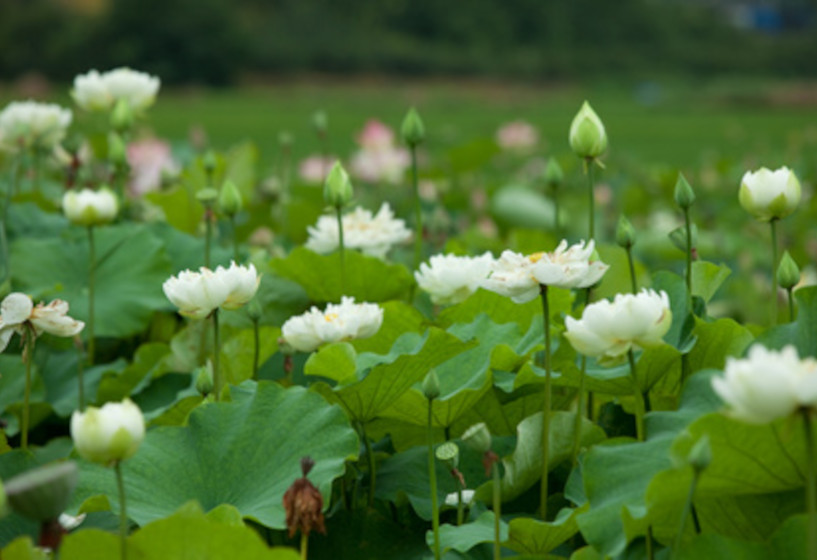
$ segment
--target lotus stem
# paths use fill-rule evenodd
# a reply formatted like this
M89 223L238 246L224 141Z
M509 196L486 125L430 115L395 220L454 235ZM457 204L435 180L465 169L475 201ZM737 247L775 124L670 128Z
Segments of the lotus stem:
M214 335L213 366L213 376L215 399L218 402L221 396L221 389L222 385L220 367L220 336L219 321L218 317L219 313L219 309L217 308L212 312Z
M422 222L422 210L418 179L416 145L412 143L410 146L412 178L412 182L415 201L415 232L414 255L414 270L418 269L422 260L423 225Z
M636 275L634 266L634 262L632 253L632 249L629 245L626 249L627 257L628 261L630 278L631 282L631 289L633 294L638 294L638 287Z
M501 560L501 540L500 531L501 509L501 479L499 467L499 460L495 460L492 467L493 479L493 499L494 521L494 530L495 534L494 539L494 560Z
M374 502L376 487L376 461L372 447L367 435L364 422L360 421L359 423L361 436L363 440L367 456L369 468L369 479L368 507L371 508L374 506Z
M238 264L241 262L239 252L239 245L235 215L231 215L229 219L230 219L232 234L233 256L233 260Z
M646 437L645 428L645 399L638 386L635 360L632 348L628 352L628 359L630 367L630 371L633 384L633 389L636 407L636 420L637 436L639 441L645 441Z
M307 560L308 552L308 534L305 532L301 532L301 539L300 554L301 560Z
M551 364L550 314L549 310L548 289L547 285L540 285L543 315L545 348L543 361L546 374L545 378L542 429L542 465L540 499L540 516L544 522L547 517L548 483L549 471L549 438L552 392L551 383L552 379Z
M427 424L428 454L428 460L432 513L432 524L434 539L434 544L433 548L435 560L440 560L441 556L440 549L439 524L439 509L437 491L437 484L435 458L434 452L433 417L433 399L428 398L428 420Z
M338 226L339 238L339 251L340 257L341 279L341 290L344 295L346 292L346 280L345 257L345 253L344 236L342 216L342 210L339 204L336 208L336 214Z
M580 370L580 380L579 384L577 408L574 423L574 437L572 453L572 464L576 466L581 445L581 433L582 419L584 415L585 395L586 373L586 356L582 355Z
M808 548L809 560L817 560L817 476L815 458L814 441L811 410L803 407L802 412L804 423L804 432L806 440L806 497L808 516Z
M89 365L93 365L95 358L95 342L94 338L95 330L95 281L96 255L94 227L89 225L87 228L89 247L89 278L88 282L89 290L87 331L88 335L88 355L87 360Z
M30 404L31 382L31 365L33 358L35 335L33 328L27 322L24 333L25 339L22 356L25 366L25 377L24 400L22 415L21 440L21 447L24 451L28 451L28 438L30 423Z
M595 209L594 186L594 172L593 168L594 162L594 158L590 157L585 159L584 169L587 176L588 192L588 205L589 227L589 240L595 240Z
M120 525L119 530L120 538L121 560L127 560L127 549L126 540L128 529L128 521L126 503L126 497L124 483L121 466L121 461L116 461L114 464L114 468L117 482L120 505Z
M776 225L777 219L774 218L769 221L771 233L772 257L771 269L772 283L772 325L777 324L778 306L778 287L777 272L778 253L777 230Z
M679 528L672 551L671 559L675 560L679 555L686 523L687 519L693 514L693 507L694 497L701 473L701 469L693 468L693 476L680 521ZM697 526L696 516L693 516L693 521Z
M457 496L458 500L457 507L457 526L461 526L463 522L464 518L464 507L462 493L462 486L458 484L457 489Z
M204 214L205 228L205 244L204 265L207 269L211 267L211 259L212 233L212 222L213 214L210 205L206 205Z
M787 288L787 297L789 316L789 322L794 322L795 318L795 310L793 296L793 288Z
M258 377L258 373L260 353L260 341L259 322L256 318L253 322L253 331L254 345L252 379L257 381Z
M686 285L689 298L691 302L692 294L692 244L691 221L689 213L689 207L683 208L685 222L686 244Z

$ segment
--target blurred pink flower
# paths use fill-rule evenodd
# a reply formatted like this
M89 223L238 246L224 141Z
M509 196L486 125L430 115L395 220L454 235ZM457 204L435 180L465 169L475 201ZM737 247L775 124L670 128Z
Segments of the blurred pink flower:
M313 154L302 160L299 165L299 176L305 183L312 184L323 184L326 175L334 163L338 158L334 156L323 157L318 154Z
M157 190L161 187L163 174L177 174L180 170L179 164L172 159L170 145L166 142L156 138L149 138L130 143L127 147L127 159L131 169L131 176L128 189L131 196L138 197L148 192Z
M384 182L394 184L400 183L406 170L410 164L410 155L406 149L393 147L375 149L363 149L354 154L350 163L350 170L352 175L367 182L373 183Z
M536 129L530 123L519 120L507 123L503 125L497 130L496 137L497 144L504 150L524 150L535 147L539 140L539 135Z
M394 142L394 133L390 127L375 119L371 119L366 122L363 129L357 137L357 141L364 150L369 150L392 149Z

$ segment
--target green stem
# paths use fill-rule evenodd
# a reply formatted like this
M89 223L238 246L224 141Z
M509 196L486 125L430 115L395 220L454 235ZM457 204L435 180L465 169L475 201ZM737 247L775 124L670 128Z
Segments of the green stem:
M217 307L212 313L214 333L213 367L213 374L215 398L216 402L220 401L222 384L220 372L220 333L218 316L220 311Z
M501 509L501 479L498 460L496 460L493 465L492 469L493 473L493 499L494 521L494 560L500 560L501 556L501 549L500 545L501 541L500 531Z
M544 326L545 353L544 351L545 382L543 406L542 435L542 466L540 496L540 517L544 522L547 518L547 502L548 496L550 423L552 392L551 383L552 379L551 364L551 346L548 289L547 285L540 285Z
M418 269L422 259L423 226L422 221L422 209L419 191L417 164L416 145L412 144L410 147L411 158L412 182L415 201L415 232L414 255L414 270Z
M457 491L458 504L457 507L457 526L461 526L463 522L464 518L464 507L462 495L462 487L458 482Z
M699 479L700 473L699 469L693 469L693 476L683 511L680 521L679 528L672 551L671 557L673 560L678 557L683 539L683 536L687 519L690 517L693 507L694 497Z
M776 225L777 219L773 218L770 222L772 251L771 275L773 283L772 298L772 325L777 324L778 306L778 284L777 277L778 247Z
M127 556L126 540L128 527L128 521L126 505L126 497L123 477L121 467L121 461L115 461L114 466L118 489L120 505L120 537L121 559L126 560Z
M2 287L8 278L9 284L9 291L11 282L11 268L8 251L7 225L9 210L12 202L12 198L17 189L21 155L13 158L11 174L11 179L5 194L5 198L2 211L2 224L0 224L0 258L2 258L2 269L0 272L0 287Z
M686 237L686 285L689 299L692 297L692 245L691 222L688 208L684 208L685 229Z
M253 358L253 370L252 379L257 381L258 377L258 373L260 352L260 344L259 321L255 320L253 323L254 351Z
M204 217L205 223L205 243L204 266L209 269L211 265L212 228L212 211L209 205L205 207Z
M233 255L233 259L237 265L240 263L239 246L235 216L236 215L232 215L228 218L230 219L232 233Z
M651 525L647 527L647 533L645 537L645 543L647 558L649 560L654 560L654 555L653 534L652 527Z
M553 200L554 214L553 225L554 231L557 239L561 239L560 230L561 232L560 221L560 211L558 191L557 189L553 189L552 194Z
M441 556L440 549L439 524L439 508L438 504L436 470L434 451L434 444L433 426L432 422L433 418L433 399L428 399L428 421L427 425L428 453L428 462L432 512L432 524L434 539L434 544L433 548L435 560L440 560Z
M639 389L638 385L635 360L633 351L631 348L628 352L628 359L630 367L630 372L633 384L633 390L636 407L636 420L637 436L639 441L645 441L646 436L645 431L645 405L644 396Z
M595 209L594 186L594 171L593 167L594 163L594 158L585 158L585 170L588 180L588 202L589 224L589 240L595 240Z
M808 516L808 544L809 560L817 560L817 476L815 460L814 440L811 413L810 408L803 408L802 412L804 423L804 430L806 441L806 497Z
M28 451L28 436L30 424L30 404L31 382L31 364L33 359L34 339L34 330L27 322L24 333L25 339L25 345L23 349L23 360L25 364L25 376L24 403L22 413L21 446L24 451Z
M95 280L96 258L94 227L89 225L87 228L89 247L89 279L88 283L89 289L88 312L87 332L88 340L88 356L87 360L89 365L93 365L95 358L95 342L94 338L95 330L94 326L95 322Z
M344 236L341 205L337 205L336 208L336 212L339 235L339 249L341 273L341 291L344 295L346 292L346 281L345 258L345 253Z
M77 373L78 383L78 407L80 411L84 411L85 402L84 393L84 362L81 349L81 345L80 347L78 361Z
M629 245L626 250L628 261L629 269L631 284L631 289L633 294L637 294L638 290L638 286L636 276L633 257L632 253L632 249Z
M368 507L371 508L374 506L374 502L376 487L376 462L373 450L371 444L367 435L364 422L359 422L361 435L362 439L363 439L369 466L369 482Z
M789 311L789 322L794 322L795 316L795 311L793 297L793 288L787 288L788 309Z
M301 535L301 539L300 554L301 560L307 560L308 552L308 534L302 531Z
M572 454L572 464L576 467L581 445L581 432L582 420L584 415L585 395L586 371L586 358L583 354L581 360L580 381L578 393L578 400L576 413L574 421L574 436Z

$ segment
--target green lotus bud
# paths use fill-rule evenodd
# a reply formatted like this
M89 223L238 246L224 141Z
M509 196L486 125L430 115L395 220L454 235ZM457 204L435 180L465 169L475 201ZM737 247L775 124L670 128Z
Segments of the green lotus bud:
M129 130L133 126L135 115L129 103L126 99L119 99L111 112L110 123L112 128L116 131L121 133Z
M282 149L287 150L291 148L294 141L292 134L287 131L281 131L278 136L279 143Z
M459 448L456 443L449 441L438 446L435 451L435 455L438 460L445 464L449 470L453 470L458 467L459 453Z
M695 201L696 197L694 191L682 173L679 174L674 191L674 198L677 205L684 210L689 209Z
M616 229L616 243L621 247L627 249L631 248L635 244L636 236L635 230L630 221L622 214L619 218Z
M207 208L211 208L218 198L220 194L215 189L211 188L200 189L196 195L197 200L203 204Z
M196 371L196 376L195 387L197 392L202 395L208 395L213 391L214 385L212 366L211 362L208 359L206 365L199 367Z
M206 152L202 160L202 164L206 173L210 175L214 172L217 166L218 160L216 153L211 149Z
M571 148L577 156L584 158L595 158L601 155L606 151L607 145L607 138L604 126L598 115L593 110L586 100L583 105L573 120L571 126L569 136L569 141Z
M462 436L461 439L475 451L484 454L491 450L491 435L485 423L481 422L470 427L466 431Z
M324 189L324 198L327 204L337 208L342 207L350 201L353 195L353 190L350 178L340 162L336 161L325 180Z
M687 251L686 232L685 226L680 226L672 231L668 234L671 241L678 249L685 252ZM692 223L691 226L691 236L692 248L697 247L697 240L698 230L696 224Z
M74 224L88 227L101 225L112 222L118 214L119 205L116 195L106 186L102 186L99 190L95 191L88 189L66 191L63 197L62 204L65 216Z
M422 383L422 389L423 393L428 400L434 400L440 396L440 388L439 379L435 369L432 368L425 377Z
M312 114L312 123L318 134L322 135L326 133L328 129L328 118L326 112L322 110L319 110Z
M226 216L233 217L243 208L243 204L241 194L234 182L228 179L223 183L218 200L220 209Z
M785 251L780 261L777 271L777 277L779 285L787 291L797 285L800 281L801 271L796 263L790 255L788 251Z
M415 147L425 140L425 130L424 125L416 109L412 107L405 116L401 126L401 135L404 142L411 147Z
M263 314L263 311L260 303L257 298L253 298L247 305L247 313L250 319L254 322L259 321Z
M111 132L108 137L108 158L110 162L117 166L123 166L127 164L127 152L124 140L123 140L122 136L114 132Z
M78 471L76 463L71 461L50 464L30 470L7 481L5 487L6 496L9 504L14 511L27 518L35 521L42 522L57 519L67 506L78 480Z
M784 166L774 171L768 169L764 167L755 172L746 172L743 176L739 192L739 201L745 210L761 221L767 221L784 218L793 212L799 203L801 196L801 189L799 181L793 171Z
M693 469L699 472L702 471L708 467L712 460L712 454L711 447L708 435L705 434L693 445L688 456L688 460Z
M547 186L554 190L559 188L562 184L564 180L564 173L557 159L552 156L548 161L544 174L544 179Z

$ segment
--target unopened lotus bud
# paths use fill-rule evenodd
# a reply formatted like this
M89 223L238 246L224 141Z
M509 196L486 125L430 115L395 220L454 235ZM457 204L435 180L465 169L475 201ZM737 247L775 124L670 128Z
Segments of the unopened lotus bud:
M405 116L401 126L401 135L404 142L411 147L415 147L425 140L425 130L424 125L416 109L412 107Z
M263 315L263 311L260 303L257 298L253 298L247 305L247 313L250 319L254 322L258 322Z
M202 164L205 171L209 176L216 170L217 164L218 159L216 153L210 148L205 154L202 160Z
M307 536L314 530L326 535L323 512L323 500L320 492L306 477L314 465L314 461L308 456L301 459L301 468L303 476L295 480L283 496L283 503L286 515L286 523L291 539L298 531Z
M124 99L119 99L111 112L110 122L112 129L120 133L128 131L132 127L134 120L134 113L128 101Z
M688 458L689 463L696 471L700 472L708 467L712 460L712 454L711 447L708 435L705 434L694 444L690 451Z
M115 132L111 132L108 137L108 158L110 162L119 167L127 164L127 160L126 147L121 135Z
M449 441L438 446L435 451L435 455L438 460L445 464L448 469L452 471L458 467L459 457L459 448L456 443Z
M586 100L573 120L571 126L569 136L569 141L571 148L575 154L582 158L590 159L599 157L606 151L607 145L607 137L605 128L601 120Z
M470 427L466 431L462 436L461 439L475 451L483 454L490 451L492 442L490 433L485 423L481 422Z
M340 162L336 161L329 173L325 181L324 188L324 198L327 204L333 207L338 208L342 207L350 201L353 195L353 190L350 178Z
M197 200L203 204L207 208L211 208L219 197L219 193L214 189L210 188L206 188L199 191L196 195Z
M78 480L78 471L76 463L71 461L50 464L30 470L7 481L5 485L6 497L11 508L19 514L34 521L43 522L57 519L67 506Z
M547 186L554 190L558 189L562 184L564 180L564 172L555 157L551 157L548 161L544 174L544 179Z
M71 416L70 429L76 451L84 459L106 465L110 465L132 457L137 451L145 435L145 422L141 410L131 400L126 398L121 402L108 402L100 408L88 407L85 412L75 411Z
M234 182L228 179L223 183L219 197L219 206L222 212L229 217L233 217L243 208L243 204L241 194Z
M422 389L423 393L428 400L434 400L440 396L440 385L438 376L435 369L431 369L425 377L422 383Z
M785 251L780 261L777 271L777 277L779 285L783 288L787 290L791 289L800 282L801 272L797 264L790 255L788 251Z
M764 167L755 172L746 172L743 177L739 191L739 201L743 208L759 220L766 221L783 218L794 212L801 198L801 186L794 172L785 166L773 171Z
M101 225L111 222L116 218L119 209L117 197L106 185L97 190L83 189L79 191L69 190L64 194L62 202L64 214L73 224L89 227Z
M685 252L687 251L686 230L685 226L680 226L669 233L669 237L672 243L680 250ZM698 232L696 224L692 223L691 226L691 242L693 250L697 245L697 238Z
M213 391L214 385L212 366L211 362L208 360L207 364L198 368L196 371L196 376L195 387L198 393L202 395L208 395Z
M674 191L674 198L677 205L681 208L685 210L689 209L695 201L696 197L694 191L685 178L683 174L679 174Z
M616 229L616 243L621 247L627 249L631 248L635 244L636 236L635 230L630 221L623 215L620 215Z
M322 110L320 110L313 113L312 118L312 123L315 129L319 135L325 135L328 129L328 118L326 112Z
M294 140L292 134L287 131L283 131L279 133L278 138L279 144L283 150L288 150L292 147Z

